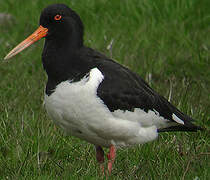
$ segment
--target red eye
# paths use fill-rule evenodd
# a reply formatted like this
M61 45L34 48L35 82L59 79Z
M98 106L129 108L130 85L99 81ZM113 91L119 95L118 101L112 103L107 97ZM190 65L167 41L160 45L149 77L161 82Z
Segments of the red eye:
M54 21L55 19L56 21L61 19L63 17L60 15L55 15L54 17Z

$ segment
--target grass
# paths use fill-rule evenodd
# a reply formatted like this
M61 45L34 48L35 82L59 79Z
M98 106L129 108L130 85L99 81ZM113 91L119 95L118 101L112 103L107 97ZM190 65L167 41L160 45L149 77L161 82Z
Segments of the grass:
M98 0L44 1L40 0L26 1L5 0L0 2L0 12L11 14L15 18L10 22L0 23L0 60L4 57L11 49L35 30L38 26L38 22L41 9L54 2L64 2L79 13L85 25L85 44L103 52L140 74L154 89L167 98L171 95L171 102L181 110L194 118L196 124L205 127L206 131L195 133L170 133L160 134L159 138L155 141L129 149L119 150L112 175L109 179L168 179L172 180L187 179L198 179L205 180L210 179L210 163L209 159L210 149L210 40L209 32L210 24L209 0L169 0L159 0L155 1L149 0L131 0L118 1ZM43 108L43 99L46 76L42 68L40 57L43 45L43 39L8 62L0 61L0 170L0 179L101 179L95 158L94 146L76 138L66 136L53 124ZM113 39L112 53L106 48Z

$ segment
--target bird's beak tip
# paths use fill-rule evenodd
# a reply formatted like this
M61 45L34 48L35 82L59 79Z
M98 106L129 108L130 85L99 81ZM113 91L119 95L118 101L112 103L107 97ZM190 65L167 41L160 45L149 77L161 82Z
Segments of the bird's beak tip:
M8 55L6 55L3 60L5 63L10 57Z
M29 46L43 37L45 37L47 35L48 29L43 27L43 26L40 25L38 29L27 38L19 44L7 54L4 58L4 60L7 60L14 56Z

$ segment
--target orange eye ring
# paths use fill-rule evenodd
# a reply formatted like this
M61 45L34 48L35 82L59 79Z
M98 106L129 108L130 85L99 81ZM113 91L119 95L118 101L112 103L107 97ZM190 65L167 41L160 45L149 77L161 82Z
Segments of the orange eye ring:
M54 16L54 20L58 21L59 20L63 17L62 16L58 14Z

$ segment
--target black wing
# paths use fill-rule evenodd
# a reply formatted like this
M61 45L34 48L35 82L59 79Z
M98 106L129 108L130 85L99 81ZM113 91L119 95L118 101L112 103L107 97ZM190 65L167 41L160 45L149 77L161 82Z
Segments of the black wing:
M146 112L150 110L157 111L162 117L176 123L171 116L174 114L178 117L183 121L184 121L184 125L178 124L175 126L163 129L158 131L177 131L175 130L184 131L195 131L201 128L192 124L191 122L193 119L188 116L184 114L167 101L163 96L161 96L152 89L139 75L131 71L127 68L121 65L92 49L86 48L85 62L89 61L91 65L90 68L96 67L104 74L104 79L100 85L97 91L97 95L101 98L108 108L112 112L119 109L132 111L136 108L140 108Z

